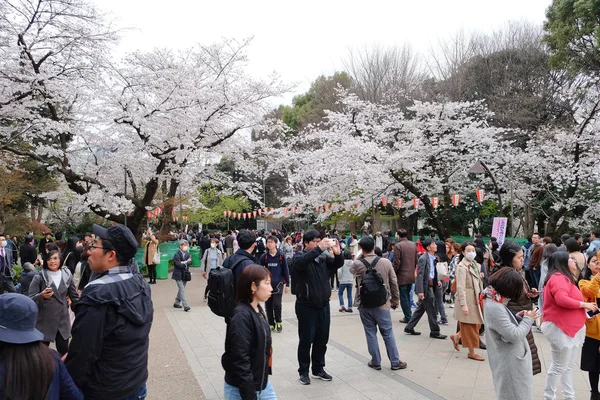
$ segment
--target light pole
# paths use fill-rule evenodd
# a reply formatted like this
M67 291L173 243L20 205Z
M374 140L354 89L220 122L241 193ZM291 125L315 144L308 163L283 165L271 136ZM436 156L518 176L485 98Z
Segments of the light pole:
M504 216L503 211L503 206L500 191L496 180L494 176L486 165L482 161L478 160L469 170L468 173L477 174L486 174L490 177L492 181L498 198L499 208L499 216L502 217Z

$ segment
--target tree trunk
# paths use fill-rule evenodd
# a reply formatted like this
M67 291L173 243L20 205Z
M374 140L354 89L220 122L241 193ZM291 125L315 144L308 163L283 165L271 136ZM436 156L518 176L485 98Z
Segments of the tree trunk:
M381 227L380 210L378 206L374 206L372 214L373 220L373 232L377 232L381 231Z
M40 202L37 207L37 214L36 221L40 224L43 216L44 205L43 202Z

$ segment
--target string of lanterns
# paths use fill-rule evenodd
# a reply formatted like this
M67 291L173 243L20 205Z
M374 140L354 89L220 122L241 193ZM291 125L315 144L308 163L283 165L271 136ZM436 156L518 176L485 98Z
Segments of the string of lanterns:
M258 209L254 211L244 212L237 212L229 210L223 211L223 216L235 219L255 219L257 215L262 217L263 214L272 214L275 212L280 213L282 210L284 215L295 214L302 214L305 207L301 206L292 206L294 207L277 208L279 209L270 208ZM322 205L318 205L314 208L317 213L322 212L327 213L331 211L335 213L339 211L344 211L349 212L352 207L359 208L362 201L357 201L353 206L347 202L341 204L335 203L326 203ZM456 207L460 206L461 194L451 194L452 205ZM477 199L480 204L485 200L485 190L479 188L476 192ZM431 197L432 208L437 209L440 204L440 197ZM412 199L414 209L419 209L423 203L419 197ZM399 197L393 199L397 208L403 208L404 204L404 199ZM390 197L384 195L381 199L381 204L386 208L390 203Z

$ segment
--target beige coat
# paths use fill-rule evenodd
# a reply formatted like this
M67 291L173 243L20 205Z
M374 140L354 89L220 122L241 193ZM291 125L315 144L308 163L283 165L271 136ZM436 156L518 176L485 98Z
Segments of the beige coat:
M148 241L145 248L144 259L144 264L148 265L152 265L153 263L153 259L155 255L158 250L158 246L159 242L154 235L152 235L146 239L148 239Z
M480 265L475 263L477 272L475 272L466 258L465 258L457 265L456 274L456 295L457 303L454 309L454 316L457 321L472 324L483 324L483 315L479 303L479 296L482 289L482 283L480 273ZM466 304L468 308L468 316L463 315L462 308Z
M391 306L396 307L399 305L399 289L396 274L394 271L392 264L387 258L380 258L377 264L373 265L373 269L382 277L385 286L388 292L388 301L383 305L379 307L379 309L386 310L390 310ZM357 259L350 266L350 272L358 279L357 286L359 286L363 275L367 272L367 267L362 262ZM355 307L360 307L360 294L357 288L355 295L354 303ZM373 253L364 257L369 263L373 262L376 256Z

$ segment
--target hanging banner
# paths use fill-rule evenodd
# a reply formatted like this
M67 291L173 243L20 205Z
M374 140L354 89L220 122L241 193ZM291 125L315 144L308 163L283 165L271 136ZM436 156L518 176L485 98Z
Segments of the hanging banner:
M414 198L413 201L413 205L415 209L419 209L421 203L421 199L419 198Z
M450 197L452 197L452 202L453 206L457 207L459 205L460 201L461 194L454 194Z
M500 217L494 217L493 222L492 232L491 236L496 237L499 245L500 247L504 241L506 237L507 229L507 224L508 218Z
M439 197L432 197L431 200L432 205L434 209L437 209L439 206Z
M395 199L396 203L396 204L399 209L403 207L404 199L402 198L397 198Z
M484 201L485 195L485 190L481 189L478 189L477 191L476 189L476 193L478 201L481 203Z

